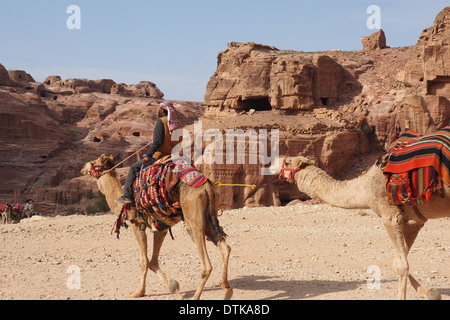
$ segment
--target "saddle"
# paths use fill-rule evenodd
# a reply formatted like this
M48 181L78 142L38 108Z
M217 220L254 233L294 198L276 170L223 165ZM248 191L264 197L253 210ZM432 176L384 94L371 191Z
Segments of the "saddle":
M18 203L14 205L13 208L14 211L21 211L24 206L22 203Z
M428 135L422 136L411 130L409 130L403 134L391 145L386 153L382 156L379 164L381 169L386 177L386 185L389 203L393 205L398 205L408 203L413 205L429 200L432 194L437 194L443 196L443 184L450 186L450 127L446 127L436 132Z
M208 179L191 164L188 160L181 158L172 161L169 155L162 158L150 166L141 170L137 175L133 186L136 208L141 216L150 218L155 228L160 231L170 228L177 223L184 219L181 206L178 201L174 202L170 201L170 195L179 183L185 183L192 187L197 188L204 184Z

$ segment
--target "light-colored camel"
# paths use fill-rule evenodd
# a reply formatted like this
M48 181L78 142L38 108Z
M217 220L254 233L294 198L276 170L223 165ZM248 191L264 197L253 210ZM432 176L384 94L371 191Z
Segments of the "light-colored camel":
M228 262L231 249L225 241L226 235L218 223L217 216L220 203L218 191L210 183L206 183L196 189L184 183L179 183L175 191L175 197L171 202L179 201L181 205L187 230L195 244L199 255L202 267L201 274L201 279L193 299L199 299L212 270L212 266L207 252L205 239L213 242L220 250L223 260L222 288L224 292L224 299L228 300L232 297L233 291L228 282ZM178 292L179 288L178 282L174 280L168 280L165 274L160 270L158 258L162 244L167 234L167 230L154 233L154 237L152 257L149 262L147 251L146 221L139 217L135 208L131 208L127 214L140 248L141 281L138 289L134 292L130 293L130 297L141 297L145 294L147 269L149 269L156 273L171 293ZM97 168L104 168L97 181L99 190L103 193L112 212L118 217L122 208L122 204L117 203L113 200L122 196L122 186L115 170L107 170L114 166L113 157L103 155L94 161L86 163L80 173L89 176L92 167Z
M281 172L280 177L297 185L299 190L314 198L318 199L333 206L348 209L372 209L381 219L392 241L394 249L394 269L399 276L398 287L398 299L406 299L407 282L409 277L411 284L416 290L421 298L434 299L440 299L441 297L438 291L431 288L425 289L410 275L407 256L419 232L427 220L450 216L450 187L444 186L445 197L433 195L429 201L415 206L407 205L397 206L389 205L386 190L386 179L381 169L376 163L365 173L355 179L346 181L339 181L334 179L321 169L313 165L314 163L305 157L287 157L284 161L280 159L275 166ZM291 168L286 171L282 168Z
M11 218L12 209L12 205L8 204L10 203L6 203L1 206L3 207L1 211L2 219L2 223L4 224L8 224Z

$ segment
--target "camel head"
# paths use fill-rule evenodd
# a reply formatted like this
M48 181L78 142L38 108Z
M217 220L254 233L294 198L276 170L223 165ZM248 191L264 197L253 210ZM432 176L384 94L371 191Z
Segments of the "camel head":
M282 179L289 182L294 182L294 174L298 171L307 167L307 166L314 165L313 161L305 157L301 156L295 157L284 157L278 158L275 162L275 166L280 177Z
M99 157L99 158L93 161L86 163L81 170L82 175L90 175L96 178L99 178L103 173L104 172L114 167L114 163L113 156L108 157L103 154Z

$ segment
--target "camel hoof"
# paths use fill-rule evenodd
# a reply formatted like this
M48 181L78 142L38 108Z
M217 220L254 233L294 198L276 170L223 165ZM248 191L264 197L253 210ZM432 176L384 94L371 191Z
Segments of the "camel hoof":
M180 287L178 282L176 280L170 279L168 282L168 286L169 292L173 294L174 293L180 292L179 291Z
M427 295L427 299L430 300L442 300L441 294L440 294L438 290L432 288L428 290Z
M136 292L132 292L128 294L129 298L139 298L143 296L145 294L137 292Z
M230 300L233 295L233 289L231 288L227 288L229 289L225 289L224 300Z

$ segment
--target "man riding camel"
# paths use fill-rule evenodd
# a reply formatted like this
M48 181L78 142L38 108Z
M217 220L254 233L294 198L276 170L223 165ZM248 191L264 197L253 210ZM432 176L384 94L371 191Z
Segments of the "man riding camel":
M130 168L123 190L123 195L121 198L115 199L116 202L128 204L133 202L133 192L132 188L136 175L141 169L144 166L152 165L154 163L159 159L167 155L171 155L172 149L180 142L176 141L172 141L172 132L176 129L182 127L181 122L179 121L177 113L172 102L168 101L164 101L160 105L158 116L159 118L155 127L153 141L143 158L143 159L133 164Z

